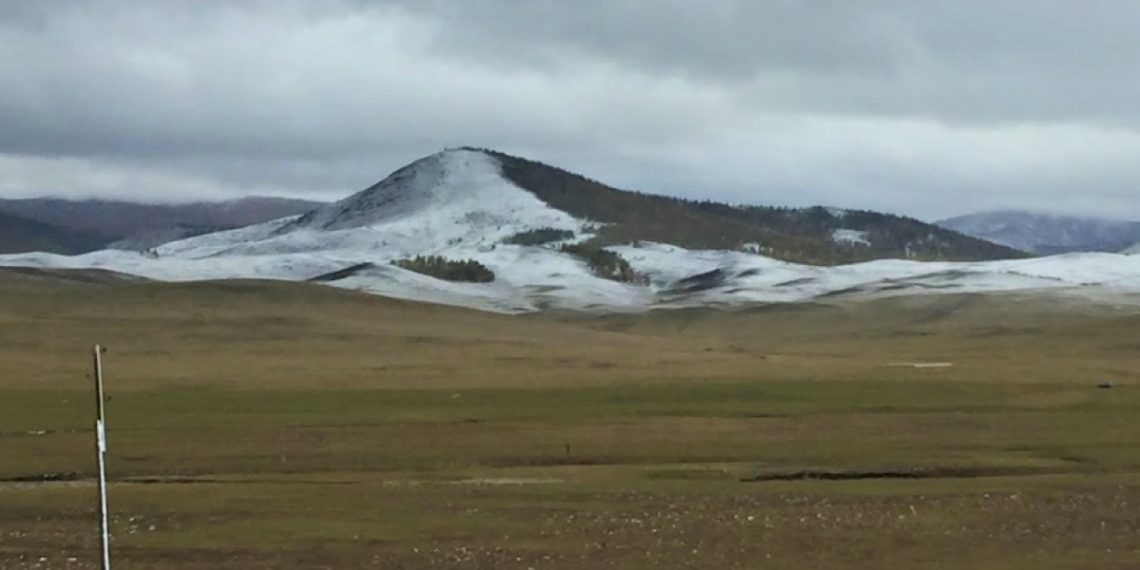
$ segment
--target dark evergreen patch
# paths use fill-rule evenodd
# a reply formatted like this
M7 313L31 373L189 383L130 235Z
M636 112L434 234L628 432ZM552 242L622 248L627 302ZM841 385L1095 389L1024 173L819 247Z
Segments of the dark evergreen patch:
M633 270L628 261L615 252L609 251L594 243L585 243L583 244L566 244L561 247L561 251L574 255L585 261L598 277L626 283L640 282L644 280Z
M439 256L418 256L414 258L392 261L393 264L406 269L447 281L485 283L494 281L495 275L489 268L474 260L452 260Z
M518 245L530 246L541 245L553 242L571 239L575 236L574 232L569 230L563 230L552 228L540 228L517 233L505 239L503 243Z

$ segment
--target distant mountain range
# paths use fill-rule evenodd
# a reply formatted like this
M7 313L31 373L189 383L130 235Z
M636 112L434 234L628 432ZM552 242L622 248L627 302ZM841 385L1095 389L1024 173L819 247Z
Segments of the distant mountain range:
M938 225L961 233L1037 254L1046 255L1082 251L1119 252L1134 246L1140 246L1140 222L1017 211L995 211L962 216L937 222Z
M319 202L269 197L252 197L228 201L181 204L144 204L120 201L86 200L79 201L53 198L21 199L0 199L0 214L25 221L17 225L15 221L2 224L6 229L0 236L0 249L5 252L38 251L67 254L83 253L106 248L141 250L186 237L241 227L302 213L323 205Z
M1140 289L1140 256L1077 254L1052 258L1030 258L1016 250L901 216L826 208L787 209L699 202L620 190L552 166L490 150L465 148L448 150L414 161L372 186L335 203L320 206L301 215L171 242L144 253L107 250L71 257L39 253L0 256L0 265L46 268L105 269L161 281L254 278L312 282L394 297L504 312L556 309L618 311L835 299L860 299L912 294L1079 290L1083 299L1104 297L1114 302Z
M0 211L0 253L15 253L31 251L44 251L71 255L96 250L103 241L101 236L93 233L45 223L2 211Z

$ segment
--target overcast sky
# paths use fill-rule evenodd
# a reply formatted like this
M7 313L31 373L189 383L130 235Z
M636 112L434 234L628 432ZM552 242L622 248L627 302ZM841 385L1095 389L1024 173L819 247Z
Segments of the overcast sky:
M453 145L485 146L559 165L624 188L740 203L836 206L894 211L928 219L996 208L1030 208L1140 219L1140 3L1118 0L387 0L323 1L0 0L0 197L59 195L178 201L269 194L336 199L369 185L409 161Z

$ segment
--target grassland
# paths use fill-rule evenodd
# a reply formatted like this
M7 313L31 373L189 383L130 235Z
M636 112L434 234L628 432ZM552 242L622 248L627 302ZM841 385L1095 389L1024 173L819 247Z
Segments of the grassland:
M714 568L1137 568L1140 564L1140 341L1140 316L1127 310L1021 297L931 297L849 304L764 307L739 312L685 311L602 317L562 314L510 317L386 300L312 285L251 282L185 284L130 283L99 273L50 274L4 271L0 273L0 568L96 568L89 344L107 343L115 568L520 568L569 569ZM917 369L913 363L952 363Z

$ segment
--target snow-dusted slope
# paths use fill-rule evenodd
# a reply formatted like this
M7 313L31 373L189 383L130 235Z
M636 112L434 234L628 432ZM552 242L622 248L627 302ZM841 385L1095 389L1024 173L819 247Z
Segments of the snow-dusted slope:
M638 272L648 276L657 295L657 302L665 306L728 305L761 302L790 302L842 296L867 297L904 294L1033 291L1073 292L1079 289L1106 292L1140 292L1140 257L1111 254L1070 254L1046 258L970 263L881 260L844 266L822 267L793 264L740 252L689 251L665 244L640 244L615 248Z
M508 237L522 231L546 227L579 232L583 224L564 212L551 208L532 194L518 188L501 177L495 160L482 152L463 150L449 150L417 161L397 171L373 187L299 217L245 229L176 242L158 249L160 254L198 255L202 253L236 255L264 255L324 251L364 257L364 261L382 261L410 256L447 253L466 254L492 248Z
M1080 251L1100 251L1115 252L1140 239L1140 222L1015 211L999 211L968 215L937 222L940 226L972 236L1039 254L1051 254Z
M96 267L168 281L239 278L308 280L367 263L365 267L327 284L403 298L467 306L486 310L517 312L555 306L574 309L640 307L652 302L648 289L598 278L578 259L550 248L505 245L503 240L522 231L544 228L570 230L585 238L586 223L552 207L500 177L497 160L479 151L449 150L412 163L373 187L305 215L169 243L156 249L156 256L117 251L102 251L74 258L40 253L0 256L0 264L63 268ZM420 255L438 255L453 259L476 259L497 274L492 284L452 283L428 277L390 265L392 261Z
M800 301L815 299L946 292L1048 290L1058 292L1140 292L1140 256L1081 254L1026 260L967 263L929 263L889 260L834 267L798 265L744 252L687 250L669 245L647 243L609 248L625 257L648 284L625 284L599 278L582 261L551 246L505 245L506 238L524 231L545 228L568 230L584 240L593 225L552 207L503 178L496 158L476 150L449 150L415 162L369 189L304 215L165 244L152 255L108 250L75 257L37 253L0 256L0 265L60 268L103 268L159 280L177 281L238 278L309 280L388 296L505 312L520 312L551 308L609 311L643 310L648 308ZM391 261L419 255L438 255L453 259L475 259L497 275L493 283L455 283L435 279L394 266ZM839 233L833 238L858 245L860 234Z
M1124 254L1129 254L1131 255L1140 254L1140 243L1138 243L1133 246L1127 249L1122 252Z
M287 229L339 230L382 225L390 231L410 230L421 239L451 241L469 239L474 235L482 239L502 237L523 229L538 227L577 230L580 224L566 213L553 209L530 193L516 187L501 176L498 162L483 152L468 150L450 150L421 159L397 171L381 182L348 198L306 214L291 224Z

